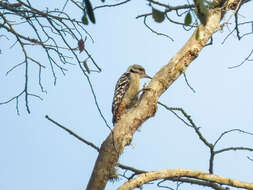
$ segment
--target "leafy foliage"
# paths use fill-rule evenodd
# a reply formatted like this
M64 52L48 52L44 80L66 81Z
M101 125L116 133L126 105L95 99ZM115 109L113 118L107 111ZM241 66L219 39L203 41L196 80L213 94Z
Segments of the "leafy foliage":
M88 19L85 14L82 16L82 23L86 25L88 25Z
M163 22L165 18L165 13L154 8L152 8L152 16L155 21L159 23Z
M186 16L185 15L185 19L184 22L185 26L189 26L192 22L192 18L190 12L188 12Z
M84 0L85 6L87 13L88 16L90 20L94 25L96 22L93 9L91 4L89 0Z

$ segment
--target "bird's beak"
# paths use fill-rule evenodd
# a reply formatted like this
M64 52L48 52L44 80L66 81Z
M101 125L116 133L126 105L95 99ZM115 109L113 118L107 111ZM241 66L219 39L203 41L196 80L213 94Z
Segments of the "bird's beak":
M148 75L146 73L143 78L147 78L151 79L153 78Z

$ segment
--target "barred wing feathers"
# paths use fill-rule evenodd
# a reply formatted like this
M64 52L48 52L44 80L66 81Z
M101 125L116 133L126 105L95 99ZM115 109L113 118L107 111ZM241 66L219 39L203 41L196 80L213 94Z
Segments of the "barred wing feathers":
M121 104L125 94L127 91L129 87L130 83L130 74L131 73L127 72L123 74L117 82L114 93L114 96L112 106L113 119L112 120L113 124L115 124L120 117L123 111L125 111L125 105L123 104Z

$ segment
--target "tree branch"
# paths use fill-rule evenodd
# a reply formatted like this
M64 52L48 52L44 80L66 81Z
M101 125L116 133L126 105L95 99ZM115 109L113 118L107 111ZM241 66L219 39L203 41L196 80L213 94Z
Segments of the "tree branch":
M106 8L119 6L127 3L131 1L132 0L126 0L118 3L105 5L97 6L93 8L93 10L101 8Z
M99 148L97 146L90 142L84 139L69 129L60 124L51 118L47 115L46 114L45 118L56 125L57 126L68 132L71 136L72 135L79 140L84 143L88 145L89 146L90 146L95 149L99 152Z
M155 180L168 178L183 177L188 177L196 179L204 180L206 181L213 182L224 185L228 185L228 186L241 188L248 189L253 189L253 183L249 183L231 179L216 175L206 173L202 171L197 171L185 169L166 169L168 170L155 171L142 174L141 174L137 177L125 183L120 187L119 186L118 190L131 190L137 187L139 187L146 183L150 182Z
M155 114L157 106L157 102L159 98L166 89L183 73L191 62L197 57L199 53L208 41L212 34L217 31L220 26L219 24L221 19L221 9L212 9L210 12L206 26L200 25L195 31L183 48L171 59L168 64L161 68L159 72L157 72L150 83L147 87L149 90L143 93L137 106L131 109L125 114L121 118L114 127L113 131L102 144L99 155L94 166L93 172L87 187L87 190L101 190L105 188L106 184L110 177L110 171L117 163L121 152L122 153L125 146L129 145L136 130L140 127L142 123ZM196 33L198 33L198 38L196 37Z

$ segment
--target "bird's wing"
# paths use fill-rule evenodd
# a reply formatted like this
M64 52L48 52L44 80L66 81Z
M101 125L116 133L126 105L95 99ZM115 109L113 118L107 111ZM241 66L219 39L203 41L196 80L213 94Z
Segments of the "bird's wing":
M117 82L116 87L115 85L115 89L114 96L112 106L113 120L112 118L113 124L117 121L117 120L119 116L118 114L118 110L126 92L128 90L130 83L129 84L130 78L130 74L131 73L127 72L123 74Z

